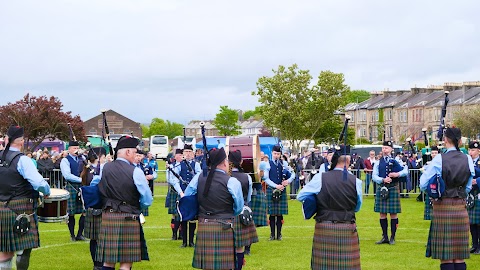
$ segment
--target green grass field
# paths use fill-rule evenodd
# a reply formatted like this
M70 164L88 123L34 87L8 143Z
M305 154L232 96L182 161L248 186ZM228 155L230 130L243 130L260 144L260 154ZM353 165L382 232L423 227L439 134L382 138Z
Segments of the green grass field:
M427 237L429 222L423 220L423 204L415 201L415 198L402 199L402 207L403 213L399 216L400 226L397 232L396 245L377 245L373 243L381 238L381 230L379 226L378 214L373 212L373 196L365 197L363 207L357 215L358 229L361 246L361 260L363 269L438 269L439 262L425 257L425 245ZM282 241L269 241L269 228L265 227L258 228L260 242L252 246L252 256L247 256L245 269L309 269L314 220L303 221L299 202L292 200L288 203L290 214L285 217L285 222ZM191 264L193 253L193 248L179 249L181 241L171 241L170 217L164 207L165 197L167 189L166 185L156 185L155 190L155 199L144 227L151 260L134 264L134 269L192 269ZM71 242L66 224L60 224L40 223L41 247L33 251L30 269L92 269L91 265L88 242ZM480 269L480 256L473 256L467 261L468 269Z

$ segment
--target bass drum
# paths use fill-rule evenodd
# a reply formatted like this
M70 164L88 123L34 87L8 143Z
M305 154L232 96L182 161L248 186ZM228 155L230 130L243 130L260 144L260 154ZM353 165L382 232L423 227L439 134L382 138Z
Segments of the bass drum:
M242 166L244 172L249 174L252 178L252 182L260 182L260 178L258 172L259 165L261 161L260 156L260 148L259 137L256 135L252 136L236 137L226 137L225 146L225 150L227 154L231 151L240 150L241 152L243 161Z

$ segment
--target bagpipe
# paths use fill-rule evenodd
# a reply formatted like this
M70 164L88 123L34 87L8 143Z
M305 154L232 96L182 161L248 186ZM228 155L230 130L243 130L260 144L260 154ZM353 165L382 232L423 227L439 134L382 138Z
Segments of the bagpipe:
M445 120L447 110L447 106L449 101L448 94L449 96L449 91L445 91L444 103L441 111L441 115L439 128L437 133L437 137L439 141L439 146L442 144L444 133L446 129Z
M109 152L110 155L114 155L114 153L111 142L110 136L109 129L106 116L106 109L102 109L104 110L101 110L103 123L104 125L102 131L102 136L105 142L108 144ZM103 132L104 130L105 132L104 134Z
M302 203L302 212L305 219L309 219L313 217L317 212L317 205L316 194L311 194L306 196ZM349 115L345 115L345 119L344 124L342 131L339 136L338 144L335 148L337 152L333 155L343 155L339 153L341 150L340 143L344 140L343 156L347 154L346 151L346 146L348 126L348 123L351 118ZM345 181L347 178L346 162L344 168L344 172L343 177ZM333 157L332 162L333 164ZM333 170L333 168L330 169Z
M432 159L431 154L431 149L429 146L429 141L427 133L427 128L422 128L423 138L424 136L424 142L426 149L426 151L424 155L422 155L423 162L426 166Z

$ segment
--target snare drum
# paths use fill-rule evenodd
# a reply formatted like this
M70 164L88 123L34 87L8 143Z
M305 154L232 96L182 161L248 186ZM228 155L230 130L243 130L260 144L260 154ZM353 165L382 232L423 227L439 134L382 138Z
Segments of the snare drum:
M243 161L242 166L244 172L249 174L252 178L252 182L260 182L260 178L257 173L260 162L260 148L259 137L256 135L252 136L240 137L226 137L225 148L227 155L231 151L240 150L241 152Z
M43 203L43 207L39 207L37 210L37 214L40 222L45 222L49 223L56 222L62 222L68 220L67 207L67 200L69 197L69 192L63 189L51 188L49 197L44 199L42 194L41 196Z

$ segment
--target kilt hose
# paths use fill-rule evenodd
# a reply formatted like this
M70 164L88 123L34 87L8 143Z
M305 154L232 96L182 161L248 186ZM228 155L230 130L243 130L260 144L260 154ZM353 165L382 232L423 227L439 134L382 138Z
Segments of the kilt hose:
M97 242L96 261L101 261L109 263L128 262L137 262L143 260L148 260L148 256L146 247L146 243L142 243L143 233L139 220L127 220L124 218L134 216L133 214L107 211L102 211L102 218L101 227Z
M434 259L447 260L452 260L456 259L460 260L469 258L469 230L468 215L467 213L464 199L445 198L440 201L435 201L433 204L433 212L427 247L426 256Z
M237 248L241 247L248 246L259 241L256 229L254 222L247 226L242 224L239 217L235 217L233 222L235 238L235 247Z
M0 252L13 252L26 249L36 248L40 246L38 227L38 220L34 210L34 204L31 199L27 198L22 199L11 200L6 208L4 202L0 202ZM14 225L18 214L33 214L30 218L30 230L25 234L21 235L14 233Z
M431 217L433 210L431 203L432 202L429 196L425 196L425 200L424 215L424 220L431 220Z
M252 194L250 204L249 202L250 209L251 207L253 214L252 212L254 222L257 227L267 226L268 225L267 220L267 206L265 194L262 190L261 187L260 189L256 189L256 195Z
M393 187L389 188L389 195L387 199L386 200L381 198L380 195L380 190L381 186L378 187L376 192L375 201L374 212L385 213L390 213L392 214L401 213L400 195L399 190L398 184Z
M281 194L282 194L279 202L273 202L272 196L274 188L273 188L269 186L267 188L267 195L266 199L268 203L268 214L271 215L287 215L288 213L288 205L287 194L286 189L283 190Z
M474 207L470 209L467 209L468 214L469 218L469 223L472 224L480 224L480 200L478 197L478 195L475 196L475 200Z
M84 212L82 201L81 201L79 195L78 197L78 193L80 190L81 184L79 183L72 183L67 181L66 187L65 188L69 193L69 197L67 201L67 211L69 215L80 214Z
M317 270L344 269L361 269L360 262L360 251L358 234L356 228L356 224L346 223L316 223L313 241L311 264L311 269Z
M210 220L199 218L197 231L196 242L192 265L194 268L203 269L235 269L235 256L234 237L234 233L231 228L225 229L223 224L219 223L214 220ZM223 220L226 222L233 222L233 220Z
M144 216L149 216L149 208L144 208L146 209L142 209L141 212Z
M102 216L101 211L100 214L98 215L93 215L93 211L94 209L90 208L86 211L85 219L85 223L84 236L92 240L98 240L98 236L100 231L101 226ZM95 210L96 211L100 211L102 210L100 209L95 209Z

